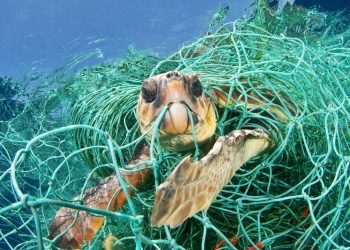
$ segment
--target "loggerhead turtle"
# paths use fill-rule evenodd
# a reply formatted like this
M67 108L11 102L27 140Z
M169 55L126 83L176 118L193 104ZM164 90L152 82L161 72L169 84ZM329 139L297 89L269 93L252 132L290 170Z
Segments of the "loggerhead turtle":
M218 194L229 181L238 169L248 160L273 146L273 142L266 133L259 129L249 130L236 130L213 140L217 121L214 104L220 109L220 104L232 104L236 97L234 91L230 99L222 92L214 90L211 94L214 98L210 98L204 93L200 79L197 74L188 74L176 71L170 71L147 79L143 82L139 96L136 112L141 134L147 132L148 139L152 138L152 133L149 129L165 107L167 109L159 128L160 145L168 150L180 151L194 149L195 141L204 148L211 148L203 158L198 161L191 163L190 156L185 157L161 185L157 188L151 222L153 227L166 225L177 227L188 218L200 211L207 210ZM50 226L50 234L48 238L53 240L57 246L67 249L76 249L91 241L104 222L104 218L95 216L80 210L78 215L76 210L64 207L59 210ZM126 198L116 175L112 175L100 181L97 186L87 190L83 198L83 204L89 207L114 211L122 207ZM138 171L121 171L122 178L129 184L128 190L129 194L133 193L135 188L139 189L147 180L151 173L151 169L141 165ZM133 165L149 159L149 145L145 142L136 151L134 156L127 164ZM281 120L287 119L277 107L265 107L274 111ZM256 100L248 99L247 102L253 105L264 105Z

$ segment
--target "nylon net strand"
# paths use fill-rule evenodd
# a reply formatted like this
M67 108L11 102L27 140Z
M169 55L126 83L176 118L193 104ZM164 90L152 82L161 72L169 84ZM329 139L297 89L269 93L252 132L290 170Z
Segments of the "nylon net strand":
M61 205L81 210L89 209L72 198L78 195L83 196L84 191L95 184L101 173L118 171L132 155L137 144L141 141L135 117L135 107L141 82L149 76L172 70L199 74L206 92L210 96L214 88L229 96L234 92L236 98L218 113L217 137L234 129L249 128L261 128L268 132L275 141L276 147L267 155L251 161L241 169L219 195L206 214L200 213L185 222L181 227L171 230L167 227L156 229L150 227L150 216L156 186L163 181L181 159L188 153L168 152L157 146L157 135L151 142L151 159L146 163L155 173L154 184L130 198L123 208L115 213L96 209L87 211L107 218L103 227L93 241L84 248L99 249L110 232L116 237L115 245L126 249L141 248L170 249L174 248L211 249L223 239L222 248L246 249L253 246L262 246L266 249L315 248L327 249L350 246L349 215L350 191L349 162L350 151L349 80L350 66L349 29L331 36L325 32L317 36L289 37L271 30L259 18L248 21L242 20L226 24L208 33L164 60L148 55L135 55L112 66L104 65L80 72L57 90L51 90L28 102L23 111L14 118L1 122L0 146L1 172L0 247L7 249L37 249L38 245L46 248L53 247L53 242L47 239L49 225ZM247 100L258 98L264 102L249 106ZM288 119L281 120L275 110L280 110ZM76 102L72 109L66 108L70 106L70 99ZM157 129L157 122L152 129Z

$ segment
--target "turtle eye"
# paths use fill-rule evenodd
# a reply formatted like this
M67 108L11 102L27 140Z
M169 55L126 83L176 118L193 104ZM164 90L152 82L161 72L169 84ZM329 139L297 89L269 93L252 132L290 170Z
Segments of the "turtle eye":
M148 103L149 103L153 102L156 98L157 94L157 84L153 81L145 81L142 85L142 96L144 100Z
M198 98L199 97L202 95L203 91L201 82L197 79L196 81L192 83L191 90L192 94L196 97Z

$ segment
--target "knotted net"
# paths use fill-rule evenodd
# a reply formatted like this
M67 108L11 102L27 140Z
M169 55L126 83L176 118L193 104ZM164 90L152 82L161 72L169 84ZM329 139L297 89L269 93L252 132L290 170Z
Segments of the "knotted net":
M0 249L33 249L54 247L54 240L48 240L49 226L57 210L63 206L83 210L107 218L93 241L85 245L86 249L100 249L108 246L105 240L110 233L115 237L113 244L118 249L189 249L212 249L216 246L231 249L263 248L268 249L325 249L350 247L350 120L350 41L350 29L341 27L340 16L295 8L278 13L259 5L255 15L251 20L240 20L215 27L191 44L184 46L176 53L165 59L147 53L131 51L128 57L113 64L100 65L89 69L84 69L67 79L62 71L40 80L44 83L27 98L18 93L6 107L12 115L0 122L0 180L1 184L0 215ZM222 112L217 111L217 136L240 128L261 128L269 133L276 145L270 153L246 163L219 195L206 213L199 213L176 229L150 227L150 217L156 188L187 153L169 152L158 146L156 136L150 141L151 159L145 163L155 174L151 184L128 198L123 208L115 212L90 208L80 202L86 189L93 186L107 172L119 175L127 160L133 155L136 146L145 136L138 134L138 126L135 116L135 108L141 83L146 77L170 70L175 70L199 74L206 93L213 98L211 90L216 88L229 97L233 92L238 93L232 103L227 102ZM258 97L265 103L249 104L247 100ZM286 118L281 120L275 110L280 110ZM160 121L151 127L156 131ZM122 183L123 190L129 184ZM72 200L78 194L80 199ZM10 111L15 106L15 113Z

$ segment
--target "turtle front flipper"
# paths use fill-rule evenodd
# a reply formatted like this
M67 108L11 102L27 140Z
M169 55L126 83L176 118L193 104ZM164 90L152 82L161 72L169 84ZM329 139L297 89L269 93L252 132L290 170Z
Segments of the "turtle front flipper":
M80 249L83 245L91 242L94 238L96 234L104 224L105 218L88 212L66 207L62 207L57 212L55 217L51 223L49 229L50 234L46 237L54 242L55 246L65 249ZM96 186L86 190L83 195L81 203L86 207L98 209L102 210L115 211L121 208L126 201L126 195L123 190L120 182L116 174L114 174L101 180ZM140 189L146 182L151 174L151 169L142 164L132 170L128 170L120 169L121 173L121 177L127 184L127 191L131 196L135 191L135 189ZM149 159L149 146L142 144L136 151L135 156L127 164L130 165L140 164ZM73 200L79 201L81 196L76 196Z
M267 134L256 128L255 130L237 130L230 133L228 135L219 137L210 152L202 159L194 163L190 163L190 155L182 160L174 170L158 188L156 192L155 201L151 220L152 226L159 226L168 225L172 227L177 227L188 218L200 211L208 209L218 194L229 181L238 169L249 159L261 153L272 146L272 142Z

